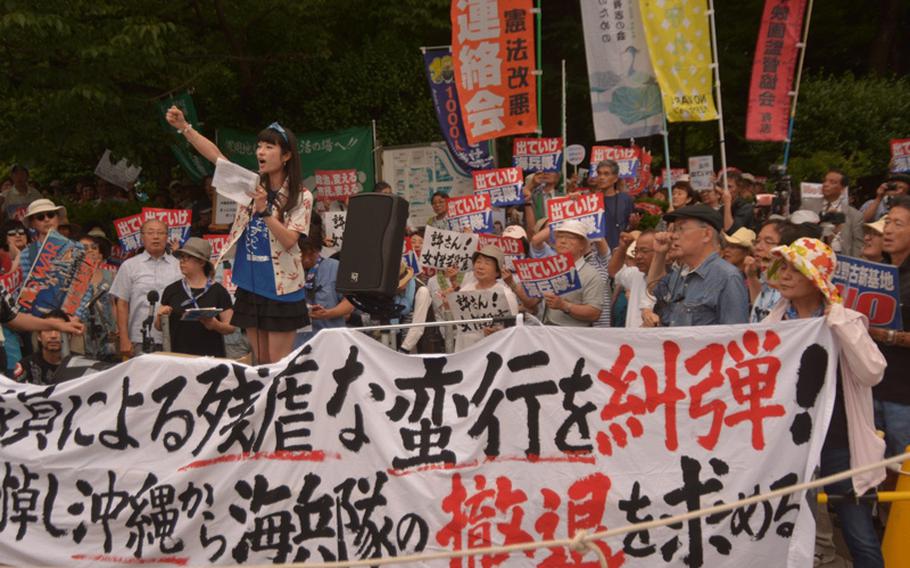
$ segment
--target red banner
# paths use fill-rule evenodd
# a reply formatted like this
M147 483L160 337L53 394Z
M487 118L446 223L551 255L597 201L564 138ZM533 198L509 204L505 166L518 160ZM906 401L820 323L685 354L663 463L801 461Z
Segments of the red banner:
M531 0L483 0L468 2L453 0L451 4L452 38L452 49L459 102L466 126L466 136L469 144L504 136L538 131L536 92L534 27Z
M790 95L797 58L797 44L800 40L806 0L766 0L753 66L748 107L746 134L747 140L766 141L786 141L791 100Z

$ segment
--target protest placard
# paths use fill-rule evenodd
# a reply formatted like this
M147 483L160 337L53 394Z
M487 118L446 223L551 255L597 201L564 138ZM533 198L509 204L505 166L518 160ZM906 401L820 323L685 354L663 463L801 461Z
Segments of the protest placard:
M559 254L553 256L535 259L515 260L513 263L517 274L527 295L531 297L542 297L546 293L561 295L581 288L581 284L574 260L567 254Z
M405 238L403 243L402 260L409 267L417 274L421 271L420 263L417 255L412 245L410 238Z
M906 173L910 172L910 138L905 139L891 139L890 144L891 154L890 171L894 173Z
M18 297L19 289L22 283L23 275L21 267L17 267L14 269L1 275L0 276L0 285L13 297Z
M509 304L504 293L493 290L477 290L473 291L461 291L450 293L446 298L454 320L486 319L511 315ZM457 326L462 332L479 331L485 327L489 327L491 323L468 323Z
M91 280L100 264L99 260L85 256L75 272L71 282L67 289L61 308L62 311L71 316L77 315L77 312L84 299L87 292L91 285ZM88 302L88 298L84 301Z
M602 192L583 194L576 198L568 196L550 199L547 203L547 211L551 232L555 232L562 223L569 220L577 220L586 226L589 239L603 238L605 234L604 229L604 200Z
M641 165L641 154L640 149L636 146L631 147L617 146L592 146L590 166L591 164L592 177L596 177L596 168L598 163L603 160L611 160L616 162L619 166L619 175L620 179L632 179L638 176Z
M565 155L568 163L574 166L577 166L582 163L586 154L586 150L584 146L579 144L573 144L566 147Z
M75 276L85 257L85 251L81 244L75 242L52 230L42 243L33 243L33 261L30 269L24 277L17 301L18 306L24 312L39 316L61 308Z
M484 232L488 233L494 230L491 198L488 193L476 193L472 195L460 197L450 197L447 201L447 221L449 229L453 231L463 231L467 230L477 233Z
M112 184L121 188L129 190L138 178L142 170L140 166L134 166L129 164L126 158L121 158L118 162L114 163L111 157L111 151L106 149L95 169L94 174Z
M684 168L671 168L669 178L667 175L667 168L661 168L660 185L663 187L668 188L671 186L667 183L671 181L674 184L682 180L683 176L688 176L688 171Z
M206 234L202 237L209 242L211 246L211 251L210 260L212 263L216 263L226 247L228 246L229 240L229 235L223 234Z
M114 220L114 224L119 243L124 251L128 252L137 250L142 247L141 230L144 220L144 215L141 213Z
M688 164L690 184L695 191L710 190L714 188L714 171L713 156L708 155L706 156L700 156L690 157Z
M822 317L770 324L641 330L516 327L494 333L465 352L439 357L404 357L354 329L324 329L301 349L276 363L252 367L216 359L147 355L55 388L0 379L0 410L5 418L2 473L9 517L0 526L0 557L11 566L168 565L177 566L371 560L572 537L628 525L630 519L662 519L804 483L816 469L835 398L837 345ZM801 492L613 539L592 540L612 565L625 568L755 566L799 568L812 565L814 534L813 510ZM596 564L596 556L576 557L566 546L471 558L472 566L539 567ZM441 558L421 565L448 566Z
M419 260L422 267L445 269L454 265L463 271L469 269L472 255L476 252L478 239L475 234L438 229L427 224L425 230L424 241Z
M216 192L215 197L213 223L216 225L221 225L230 226L234 221L239 204L236 202Z
M562 139L557 137L550 138L514 138L513 143L513 166L517 167L525 173L542 172L560 172L562 167L563 153Z
M325 241L324 246L331 248L337 251L341 249L343 244L343 236L346 225L346 211L329 211L322 214L323 218L324 236Z
M358 174L356 169L345 169L343 170L316 170L315 174L316 194L316 199L320 201L345 201L350 197L362 191L363 186L358 179Z
M474 189L475 194L487 194L493 207L505 207L520 204L524 202L522 191L524 183L524 178L521 168L516 167L477 171L472 173Z
M893 329L903 331L898 268L892 265L873 262L837 254L836 271L832 281L838 289L844 302L844 306L865 314L869 320L869 324L873 326Z
M190 236L192 221L192 209L186 209L142 208L143 221L154 219L162 221L167 224L168 230L168 242L177 240L182 246Z
M522 259L526 257L527 252L521 239L510 238L497 235L485 234L477 234L478 240L478 250L488 245L494 246L500 249L504 254L504 268L510 270L514 270L513 261L517 259Z

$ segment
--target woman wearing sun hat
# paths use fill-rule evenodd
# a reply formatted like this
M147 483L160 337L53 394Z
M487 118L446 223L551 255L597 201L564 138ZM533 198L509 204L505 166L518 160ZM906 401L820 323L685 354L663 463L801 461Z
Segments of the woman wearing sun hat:
M155 323L157 329L162 329L161 316L168 316L171 345L171 351L179 353L226 357L224 336L235 332L235 327L230 323L233 312L230 295L220 283L214 281L214 268L211 262L211 244L202 238L191 237L174 255L179 261L183 277L165 288L161 298L161 303ZM204 308L221 309L217 316L194 319L184 319L187 310Z
M836 257L832 249L820 240L802 237L789 245L775 247L771 252L773 261L768 277L775 280L782 297L763 322L818 317L824 317L839 344L837 393L833 412L821 454L820 475L826 476L880 460L884 457L885 444L875 433L873 417L872 387L882 379L886 362L868 332L868 323L864 315L843 306L838 292L832 281L836 265ZM840 519L846 543L857 566L884 566L870 504L845 499L831 505ZM853 490L858 496L882 482L885 477L884 467L852 477L852 483L846 480L826 486L825 490L831 494L848 494Z

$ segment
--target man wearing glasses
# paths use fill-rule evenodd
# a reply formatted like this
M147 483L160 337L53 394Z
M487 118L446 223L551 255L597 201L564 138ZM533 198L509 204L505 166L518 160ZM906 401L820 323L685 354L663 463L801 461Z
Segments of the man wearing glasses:
M144 250L139 254L125 261L118 271L109 293L116 298L116 311L120 354L125 357L137 356L143 353L143 323L149 316L148 292L156 291L160 297L161 292L170 284L182 278L178 260L166 252L168 233L168 226L162 221L154 219L144 222L141 231L141 237ZM162 333L150 325L145 332L152 334L153 350L161 350Z
M749 314L749 297L741 273L733 266L719 257L719 250L723 219L720 213L702 203L681 208L664 216L665 221L674 223L670 232L656 234L654 241L654 257L648 277L649 286L654 283L653 294L656 299L655 311L660 317L660 325L669 327L747 323ZM668 253L678 260L678 265L667 274L664 268Z

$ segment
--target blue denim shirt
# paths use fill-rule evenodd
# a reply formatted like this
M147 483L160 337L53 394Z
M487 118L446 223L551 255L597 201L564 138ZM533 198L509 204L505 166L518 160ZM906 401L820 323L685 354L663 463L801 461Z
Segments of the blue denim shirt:
M699 267L683 276L680 268L675 269L661 279L654 290L661 325L671 327L747 323L749 319L749 296L741 273L732 265L721 259L717 253L712 253Z

